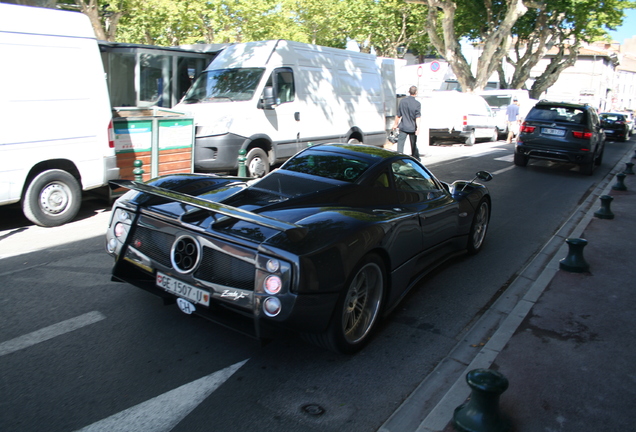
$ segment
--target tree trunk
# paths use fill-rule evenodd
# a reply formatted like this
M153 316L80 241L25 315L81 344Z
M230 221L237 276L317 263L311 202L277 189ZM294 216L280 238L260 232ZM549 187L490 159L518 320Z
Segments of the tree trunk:
M529 92L531 98L535 99L539 99L542 93L554 84L558 79L562 71L571 66L574 65L577 59L580 45L578 41L572 46L568 47L568 55L565 54L565 47L560 47L559 53L552 59L544 71L534 82Z

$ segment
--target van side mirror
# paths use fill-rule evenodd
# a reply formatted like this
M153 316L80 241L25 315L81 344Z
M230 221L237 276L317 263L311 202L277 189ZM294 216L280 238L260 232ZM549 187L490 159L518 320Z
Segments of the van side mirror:
M263 101L262 105L264 109L272 109L276 106L275 101L274 95L274 91L273 87L269 86L268 86L264 88L262 100Z

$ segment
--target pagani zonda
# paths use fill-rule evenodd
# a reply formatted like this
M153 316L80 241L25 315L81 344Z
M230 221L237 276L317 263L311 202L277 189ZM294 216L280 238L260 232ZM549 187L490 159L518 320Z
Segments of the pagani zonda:
M380 316L387 314L420 279L441 262L461 252L475 253L482 249L490 217L491 201L487 188L472 181L459 181L449 184L439 181L419 161L399 153L366 145L328 144L305 148L278 169L260 179L189 174L163 176L144 183L123 180L113 181L112 186L132 189L115 202L107 235L107 251L116 259L112 272L114 280L127 282L164 298L169 303L176 301L182 311L197 314L240 329L240 317L247 318L249 332L263 338L264 330L282 326L302 333L311 341L331 350L346 353L357 352L367 341ZM492 175L481 171L476 176L487 182Z

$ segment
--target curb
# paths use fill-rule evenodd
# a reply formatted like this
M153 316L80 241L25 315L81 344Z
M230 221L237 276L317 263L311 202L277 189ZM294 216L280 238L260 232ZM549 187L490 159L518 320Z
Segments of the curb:
M452 419L455 408L464 403L472 391L465 381L466 374L471 370L481 368L488 369L507 344L548 285L559 270L559 261L568 254L568 247L564 239L571 237L579 237L594 217L594 205L600 196L607 194L610 190L616 174L622 171L618 167L625 163L626 157L629 162L635 146L633 143L608 174L586 198L532 260L523 268L510 285L485 313L476 322L450 352L418 386L377 431L380 432L439 432L445 430ZM474 350L481 347L476 354Z

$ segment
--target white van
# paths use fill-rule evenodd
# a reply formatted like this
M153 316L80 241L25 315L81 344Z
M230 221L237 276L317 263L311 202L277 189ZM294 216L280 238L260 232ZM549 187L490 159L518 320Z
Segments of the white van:
M103 67L96 39L88 17L80 13L6 4L0 4L0 112L0 205L21 202L25 216L36 224L43 226L57 226L73 220L81 205L82 191L106 185L108 181L119 177L113 140L108 138L112 132L111 111Z
M484 90L477 93L484 98L495 114L495 121L501 134L508 135L508 127L506 111L508 106L512 103L515 98L518 100L520 109L519 116L522 120L538 100L530 99L528 90L512 89L502 89L498 90Z
M451 90L452 91L436 91L424 94L417 98L421 103L422 127L429 127L429 135L431 144L438 140L449 140L460 141L467 145L474 145L477 140L498 141L498 131L494 119L494 114L484 99L479 95Z
M283 40L272 40L237 44L224 49L198 78L175 109L194 117L196 128L194 163L195 171L215 172L237 170L239 150L246 151L246 171L249 176L260 177L268 172L272 164L286 160L310 143L337 142L351 142L382 146L386 141L383 92L380 68L374 55Z

